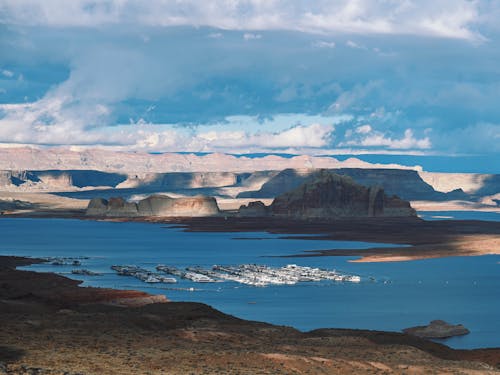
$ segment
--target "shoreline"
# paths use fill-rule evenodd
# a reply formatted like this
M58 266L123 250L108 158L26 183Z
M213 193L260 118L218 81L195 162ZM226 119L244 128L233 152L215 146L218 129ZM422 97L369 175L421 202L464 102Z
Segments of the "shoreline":
M295 239L356 241L402 245L401 247L391 247L359 249L337 249L307 250L301 254L284 255L283 257L338 256L354 256L361 257L351 262L394 262L455 256L500 255L500 222L473 220L436 220L428 221L418 218L357 218L330 220L297 220L270 218L244 218L229 216L180 218L176 217L98 217L86 216L80 212L67 211L32 214L7 214L0 216L0 220L4 218L37 218L42 219L51 218L119 222L136 222L160 224L169 224L188 232L230 232L241 233L258 231L284 235L283 238Z
M391 332L328 328L302 332L293 328L243 320L222 313L204 304L185 302L148 303L126 307L103 303L95 292L100 288L80 287L79 283L52 273L40 273L18 270L13 267L40 261L36 259L0 256L0 276L3 286L0 290L0 314L3 323L0 332L4 339L0 346L0 360L13 374L22 367L43 368L43 374L59 374L63 370L108 374L118 371L123 374L154 372L160 369L180 373L197 370L208 369L212 372L230 373L238 371L272 374L281 371L288 373L300 373L313 367L317 373L354 371L360 373L372 371L400 372L405 370L419 372L438 371L481 373L497 373L500 369L500 348L486 348L466 350L452 349L442 344L401 333ZM88 289L95 300L66 299L69 295L59 291L69 287L74 294L80 294L76 290ZM57 299L47 298L43 286L48 281Z

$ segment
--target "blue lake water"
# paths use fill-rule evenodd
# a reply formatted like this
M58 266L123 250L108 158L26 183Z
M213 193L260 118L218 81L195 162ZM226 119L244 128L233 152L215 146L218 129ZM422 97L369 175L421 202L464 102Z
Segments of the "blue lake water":
M385 245L359 242L292 239L282 239L277 235L265 233L190 233L158 224L101 222L60 219L17 219L1 218L0 223L0 255L91 257L83 261L83 267L104 274L96 277L71 275L72 266L35 265L27 268L39 271L52 271L85 281L84 285L143 290L151 293L164 294L173 301L196 301L206 303L222 311L242 318L292 326L304 330L326 327L370 329L397 331L410 326L425 324L434 319L441 319L454 323L462 323L471 330L471 335L445 340L446 345L458 348L500 347L500 256L460 257L393 263L349 263L350 257L277 258L268 256L295 254L308 250L335 248L362 248ZM149 285L134 278L118 276L109 267L113 264L134 264L152 270L160 263L181 267L197 265L209 267L215 264L235 265L245 263L254 263L278 266L294 263L299 265L321 267L359 275L364 279L360 284L326 282L297 284L292 286L251 287L229 282L209 284L196 284L183 279L174 285ZM182 290L190 287L195 287L194 291ZM369 281L369 277L374 277L376 282Z
M425 220L477 220L496 221L500 221L500 211L496 212L467 211L438 211L440 212L432 211L419 211L418 213L421 218Z

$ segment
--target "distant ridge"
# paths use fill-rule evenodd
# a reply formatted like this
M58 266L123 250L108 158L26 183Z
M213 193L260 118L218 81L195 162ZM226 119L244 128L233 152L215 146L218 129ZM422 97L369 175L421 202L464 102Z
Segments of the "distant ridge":
M197 155L193 153L172 153L154 154L143 152L127 152L98 149L74 150L66 148L49 148L45 149L28 147L10 148L0 148L0 170L92 170L105 172L124 173L206 172L248 172L268 170L280 170L288 168L300 169L309 168L383 168L421 170L418 166L409 167L396 164L372 164L353 158L341 161L331 157L321 157L305 155L291 156L284 157L275 155L257 156L248 157L240 155L236 156L228 154L214 153L203 155Z

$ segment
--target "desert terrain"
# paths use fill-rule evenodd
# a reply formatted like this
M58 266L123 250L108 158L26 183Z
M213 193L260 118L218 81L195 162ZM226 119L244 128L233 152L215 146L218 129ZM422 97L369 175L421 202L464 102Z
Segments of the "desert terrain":
M57 275L15 270L15 266L28 264L38 260L12 257L0 257L0 338L0 371L9 374L234 374L338 374L346 373L415 374L443 373L458 374L492 374L500 372L500 349L454 350L440 344L401 333L337 329L321 329L309 332L301 332L292 328L242 320L225 314L199 303L167 302L160 297L148 296L142 293L79 287L76 282Z

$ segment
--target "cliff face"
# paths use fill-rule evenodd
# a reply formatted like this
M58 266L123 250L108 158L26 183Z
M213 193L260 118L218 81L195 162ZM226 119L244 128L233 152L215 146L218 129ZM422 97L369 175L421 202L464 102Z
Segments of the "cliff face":
M200 196L196 197L174 198L166 196L154 195L138 202L138 208L139 216L176 216L180 217L207 216L212 216L217 215L219 211L216 200L212 197L208 197Z
M240 177L238 173L228 172L175 172L171 173L152 173L131 175L128 179L117 186L119 188L132 188L155 189L169 189L173 190L192 189L210 187L219 187L230 186L238 183Z
M196 197L177 198L173 198L166 196L154 195L137 202L128 202L121 198L111 198L107 200L100 198L95 198L90 201L86 212L86 216L122 217L139 217L148 216L171 217L189 217L212 216L218 215L219 211L216 200L212 197L204 197L200 196Z
M436 191L434 188L423 180L416 171L409 170L387 169L372 169L343 168L339 169L329 169L330 172L351 177L356 183L367 186L381 186L387 194L391 195L395 194L405 199L412 200L434 200L438 201L454 199L467 199L468 195L461 190L457 190L446 193ZM297 187L306 182L313 181L319 173L317 169L301 170L287 169L282 171L262 185L261 189L257 191L249 191L241 193L238 197L267 198L275 197Z
M70 150L66 148L55 148L41 149L25 147L17 148L0 148L0 170L47 170L51 169L70 170L93 170L123 173L205 172L245 172L273 170L282 170L286 168L338 168L342 167L375 168L382 167L382 164L372 164L353 158L341 161L331 157L318 157L302 155L289 158L272 155L268 155L254 158L216 153L204 155L171 153L153 154L142 152L118 152L99 149L89 149L80 151ZM391 164L384 167L407 169L411 167L400 166L396 164Z
M269 209L263 202L259 201L255 201L253 202L249 202L248 205L241 205L238 211L238 216L243 217L264 217L269 216Z
M410 206L409 202L402 200L397 197L388 197L380 187L373 187L367 188L356 183L350 177L342 176L324 170L317 173L317 177L313 180L305 183L293 190L276 197L270 208L272 215L294 218L325 218L348 217L407 217L416 216L415 210Z
M25 170L19 171L7 171L0 171L0 186L22 186L27 189L45 188L62 189L107 186L114 187L126 179L126 175L115 173L111 173L89 170L57 170L29 171Z

